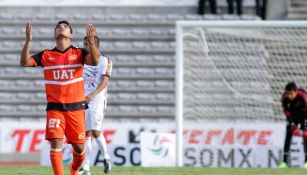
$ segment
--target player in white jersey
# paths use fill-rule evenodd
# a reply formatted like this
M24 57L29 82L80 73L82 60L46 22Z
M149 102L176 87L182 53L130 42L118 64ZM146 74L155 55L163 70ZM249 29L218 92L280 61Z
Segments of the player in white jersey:
M90 157L92 145L91 140L92 136L96 141L98 146L104 157L103 164L104 162L104 172L107 173L111 170L110 158L107 151L107 146L106 141L104 137L101 133L102 127L102 121L104 117L107 101L107 86L111 75L112 67L112 63L110 59L106 57L101 55L99 59L99 64L96 66L84 65L83 77L84 79L86 101L89 107L86 111L86 157L83 166L80 170L80 174L90 175ZM84 41L84 48L89 50L87 40L85 36ZM99 47L99 38L95 35L95 43L98 49Z

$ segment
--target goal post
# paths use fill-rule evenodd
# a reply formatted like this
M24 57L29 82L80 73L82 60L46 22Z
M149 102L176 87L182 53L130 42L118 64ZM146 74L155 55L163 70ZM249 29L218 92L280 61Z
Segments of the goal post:
M281 107L280 100L285 84L290 81L294 81L302 88L307 88L307 23L303 21L176 21L176 75L175 79L176 85L176 100L175 104L176 112L176 166L183 166L183 157L184 141L183 137L184 125L186 121L198 122L199 121L237 121L256 122L260 121L277 122L283 122L284 118Z

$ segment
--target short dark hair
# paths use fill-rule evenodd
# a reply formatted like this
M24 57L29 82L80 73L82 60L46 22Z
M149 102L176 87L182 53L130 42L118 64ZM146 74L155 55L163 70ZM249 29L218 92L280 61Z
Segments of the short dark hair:
M94 37L96 46L98 47L96 48L99 48L99 44L100 40L98 36L96 34ZM87 40L87 36L86 37L85 35L84 40Z
M55 33L57 27L59 26L57 25L64 24L68 25L70 29L70 33L72 34L73 32L72 28L69 22L65 20L62 20L58 22L54 30Z
M286 91L290 91L295 90L293 91L297 90L297 86L296 86L295 82L291 82L287 83L287 84L285 88Z

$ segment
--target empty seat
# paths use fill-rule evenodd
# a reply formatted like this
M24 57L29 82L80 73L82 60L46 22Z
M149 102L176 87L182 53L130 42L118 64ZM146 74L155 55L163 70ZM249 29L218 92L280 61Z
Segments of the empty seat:
M128 21L129 17L128 15L114 14L109 15L107 16L107 20L112 21L123 22Z
M137 108L133 106L123 105L118 107L119 112L136 113L137 112Z
M139 49L148 49L149 47L148 42L133 42L132 45L134 48Z
M40 41L38 44L38 48L43 49L53 49L55 47L55 43L50 41Z
M171 68L155 68L154 72L155 72L156 75L169 76L175 76L175 70Z
M134 69L128 68L124 68L120 67L116 69L114 69L112 73L114 74L112 75L119 75L125 76L129 75L127 76L134 74Z
M154 14L151 14L147 15L147 20L150 21L157 21L161 22L166 20L166 16L162 15Z
M107 18L107 16L102 14L93 14L92 19L94 20L101 21L105 21Z
M150 31L150 35L159 36L164 36L168 34L167 32L169 32L165 29L150 29L149 33Z
M105 29L99 28L98 27L96 31L98 36L106 37L107 36L112 36L113 34L112 35L112 30ZM86 31L84 28L84 35Z
M36 111L36 107L32 105L17 105L17 110L21 112L32 112Z
M155 86L161 88L174 88L175 86L174 87L174 82L168 81L163 81L157 80L159 81L155 81Z
M167 33L172 36L175 36L176 32L177 31L173 28L169 29L167 29Z
M79 14L74 14L73 16L72 14L72 19L78 21L89 21L90 19L91 18L87 15Z
M53 31L51 29L47 28L40 28L34 31L38 32L35 34L39 35L51 37L53 36Z
M11 49L15 48L20 49L20 44L18 42L14 41L3 41L1 42L0 43L1 47L5 48L6 49Z
M183 15L175 14L167 14L166 17L166 19L171 21L182 20L184 18Z
M33 87L33 83L31 81L25 80L18 80L15 82L15 86L20 87Z
M34 86L41 87L45 87L45 81L43 80L35 80L34 82Z
M174 63L175 57L174 55L167 56L165 55L155 55L153 56L154 60L154 61L159 62L161 62Z
M131 32L132 35L143 36L147 36L148 35L148 31L147 30L149 29L145 29L135 28L137 29L132 29Z
M46 105L37 105L36 104L35 109L37 112L41 112L46 111Z
M35 99L35 95L31 93L18 93L16 94L16 98L17 98L21 100L31 100Z
M37 20L40 20L45 21L50 20L50 15L49 15L38 13L38 14L34 16Z
M166 50L164 49L169 49L169 47L168 43L164 42L151 42L151 44L150 44L152 49L161 49Z
M131 88L135 86L134 81L125 81L121 80L116 82L116 87L129 88Z
M127 42L123 42L117 41L113 43L113 47L117 49L126 49L131 48L131 45Z
M39 100L45 100L46 99L46 95L47 94L43 93L37 92L39 93L35 93L35 98L37 98Z
M3 100L11 100L15 99L15 95L11 93L3 92L1 92L0 95L0 99Z
M130 14L128 15L129 21L145 21L146 19L146 15L140 14Z
M8 80L0 80L0 87L12 87L14 83L14 81Z
M37 67L33 68L19 68L22 69L24 74L34 77L43 77L43 69L40 67Z
M16 31L11 29L12 28L1 28L0 30L0 34L4 36L8 35L12 35L16 33Z
M16 107L12 105L4 105L0 104L0 111L3 112L16 112Z
M154 87L154 82L150 81L146 81L140 80L136 82L136 86L140 88L149 88Z
M16 15L15 14L11 15L13 14L3 13L1 13L0 15L0 19L9 21L15 19Z
M189 14L185 15L184 19L185 18L187 20L201 20L204 18L200 15Z
M157 93L156 95L155 93L155 98L162 101L174 101L175 99L175 95L171 93Z
M153 62L154 61L152 56L146 55L136 55L134 58L135 61L137 62L146 63Z
M147 101L154 101L155 99L155 94L147 93L139 93L138 92L137 97L138 100Z
M136 98L135 94L127 93L118 93L117 95L116 93L117 100L135 100Z
M136 68L135 72L136 71L135 73L138 75L146 76L150 76L155 74L153 69L147 68Z
M167 113L174 114L174 107L170 106L158 106L157 108L157 112L160 113Z
M117 62L122 63L122 62L125 63L126 62L127 63L132 61L133 56L127 55L119 55L111 57L111 59Z
M132 32L128 29L116 28L112 30L111 30L113 35L116 36L120 36L125 37L130 36L131 33L129 32Z
M119 112L119 108L115 106L109 105L106 109L107 114L111 113L115 113Z
M145 113L149 113L150 114L158 112L157 111L155 107L153 106L138 106L138 112Z

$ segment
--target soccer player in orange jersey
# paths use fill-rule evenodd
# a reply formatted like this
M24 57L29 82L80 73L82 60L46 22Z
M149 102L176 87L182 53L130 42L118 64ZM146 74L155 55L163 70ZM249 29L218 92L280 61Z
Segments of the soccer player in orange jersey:
M84 63L95 66L98 65L100 53L95 44L94 37L96 33L94 27L91 23L87 25L86 31L90 50L88 51L82 48L77 48L71 45L72 36L73 31L70 25L67 21L59 21L56 26L54 32L54 38L56 42L55 48L48 50L44 50L36 54L31 56L29 52L32 38L32 27L31 23L27 23L26 28L26 40L21 54L20 65L24 67L32 67L39 66L43 67L45 83L47 103L47 110L46 133L45 138L50 141L50 157L53 170L55 175L64 175L64 172L62 160L62 148L64 135L66 136L67 142L71 144L73 148L73 162L69 165L70 173L72 175L79 175L78 171L85 157L85 110L87 107L84 94L83 71L83 67Z

